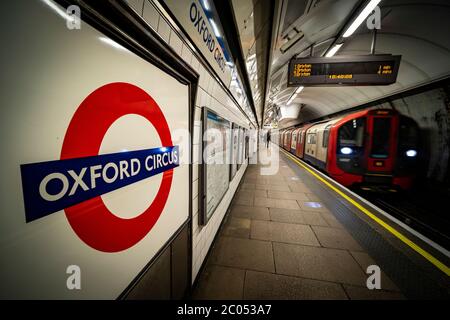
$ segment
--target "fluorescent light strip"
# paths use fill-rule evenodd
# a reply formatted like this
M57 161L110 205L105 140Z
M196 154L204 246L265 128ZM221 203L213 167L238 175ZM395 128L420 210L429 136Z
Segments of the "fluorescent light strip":
M221 37L221 35L216 24L215 23L212 19L209 19L211 25L213 29L214 33L217 38Z
M326 57L333 57L341 47L342 47L343 43L339 44L336 44L326 55Z
M304 88L304 86L300 86L300 88L299 86L295 92L297 94L299 94Z
M100 40L105 43L117 49L121 50L128 51L127 49L111 39L106 37L99 37L99 41Z
M68 21L74 21L75 18L67 14L67 12L59 7L58 5L53 2L49 0L42 0L42 2L43 2L47 5L59 15Z
M344 38L350 37L366 19L369 15L381 1L382 0L371 0L368 4L359 15L345 32L343 35Z
M293 100L297 97L297 94L296 93L288 100L287 105L287 106L291 104Z
M210 6L209 5L208 0L202 0L203 4L205 10L209 11L210 10Z
M287 104L287 106L291 104L292 102L304 88L304 86L301 86L297 88L295 92L288 101Z

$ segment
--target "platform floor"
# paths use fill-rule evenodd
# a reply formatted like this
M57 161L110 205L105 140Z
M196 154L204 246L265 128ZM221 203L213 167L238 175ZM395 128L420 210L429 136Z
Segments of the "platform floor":
M318 195L306 185L293 166L294 162L280 154L278 173L270 176L261 175L261 165L249 165L223 225L200 276L192 296L193 299L404 299L405 297L395 284L382 272L382 290L368 290L366 284L368 276L366 267L378 264L350 234L344 225L337 220L335 214L327 208Z

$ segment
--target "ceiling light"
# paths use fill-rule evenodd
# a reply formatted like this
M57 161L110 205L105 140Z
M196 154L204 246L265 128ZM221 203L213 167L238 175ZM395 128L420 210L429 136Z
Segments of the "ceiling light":
M380 2L382 0L371 0L359 15L345 32L343 35L344 39L352 35L357 29L361 24L364 21Z
M293 101L304 88L305 87L301 86L297 88L295 92L288 101L287 104L287 106L291 104Z
M62 9L57 5L51 1L49 0L41 0L52 9L63 18L70 22L74 21L75 18L67 13L66 11Z
M204 9L208 11L210 10L210 6L209 5L208 0L202 0L203 5Z
M221 35L217 26L213 20L211 19L209 19L211 25L213 29L214 33L217 38L220 38L221 36Z
M248 61L252 60L256 58L256 54L254 53L255 54L251 54L247 59Z
M295 94L288 100L287 105L287 106L290 105L297 96L297 94Z
M99 37L99 41L100 40L105 43L117 49L127 51L127 49L111 39L106 37Z
M343 43L339 44L336 44L326 55L326 57L333 57L341 47L342 47Z
M300 88L299 86L295 92L297 94L299 94L304 88L304 86L300 86Z

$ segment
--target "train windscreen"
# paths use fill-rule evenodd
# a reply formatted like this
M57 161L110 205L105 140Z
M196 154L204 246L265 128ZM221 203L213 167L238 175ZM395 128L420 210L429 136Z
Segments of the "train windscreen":
M389 154L391 130L391 126L392 118L389 117L385 118L379 118L375 117L377 118L373 118L373 136L371 152L371 158L388 158Z
M419 129L415 121L409 118L405 117L400 117L399 136L399 148L403 150L417 150L419 141Z
M344 124L339 130L339 147L356 147L358 148L363 147L364 141L365 118L357 118Z
M348 173L357 174L361 174L365 171L364 155L365 145L366 117L359 117L361 118L352 119L346 122L339 128L338 133L337 158L338 158L337 164L339 168Z
M418 160L419 155L420 151L420 129L417 124L414 120L407 117L401 116L400 119L397 154L396 165L396 175L403 175L417 170Z

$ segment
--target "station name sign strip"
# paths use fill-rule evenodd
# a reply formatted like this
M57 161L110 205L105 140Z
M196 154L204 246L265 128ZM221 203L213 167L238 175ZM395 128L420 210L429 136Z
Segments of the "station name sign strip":
M27 223L92 198L112 191L174 168L179 166L178 146L171 146L135 151L131 151L100 155L90 157L51 161L21 165L21 170L26 218Z
M315 58L311 57L305 58L295 58L290 61L288 71L288 86L359 86L382 85L389 85L396 82L401 58L399 55L369 55L365 56L348 56L324 57Z
M189 36L213 69L227 86L231 81L231 69L226 63L225 56L223 50L205 13L201 4L196 0L186 1L188 0L164 0L164 2Z

